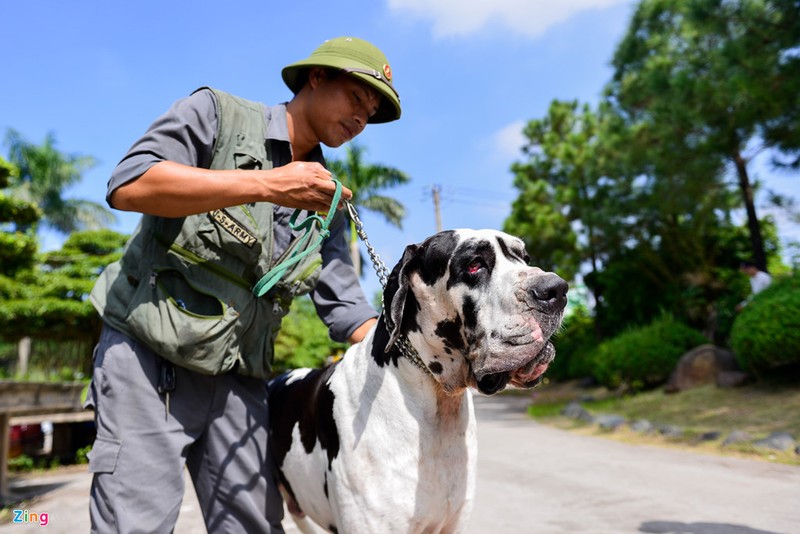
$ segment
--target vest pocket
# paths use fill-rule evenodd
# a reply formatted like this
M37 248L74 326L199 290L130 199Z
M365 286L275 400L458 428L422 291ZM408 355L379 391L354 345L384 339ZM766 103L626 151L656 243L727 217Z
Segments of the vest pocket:
M148 278L143 279L136 289L127 311L127 323L131 333L158 354L178 365L203 374L220 374L230 370L235 366L238 341L235 334L239 313L208 290L186 279L178 270L169 268L153 268Z

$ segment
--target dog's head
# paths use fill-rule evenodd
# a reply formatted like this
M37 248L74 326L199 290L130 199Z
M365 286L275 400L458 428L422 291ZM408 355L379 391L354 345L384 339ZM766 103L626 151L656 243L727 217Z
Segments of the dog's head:
M385 333L385 352L397 356L396 342L401 335L406 336L444 389L450 393L466 387L474 387L486 394L496 393L510 384L519 387L535 386L556 354L549 339L560 325L566 303L567 283L556 275L528 265L529 259L522 240L501 232L490 230L455 230L438 233L420 244L408 246L389 277L384 294L384 315L381 320ZM381 365L387 361L374 354Z

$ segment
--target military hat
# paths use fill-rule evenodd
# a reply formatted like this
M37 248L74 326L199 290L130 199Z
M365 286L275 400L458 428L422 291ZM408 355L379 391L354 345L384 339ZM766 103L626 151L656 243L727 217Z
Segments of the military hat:
M308 58L286 66L282 71L282 78L293 93L299 92L307 78L300 74L312 67L324 67L338 69L358 79L378 91L382 97L378 110L367 122L372 123L383 123L398 119L402 115L399 95L393 85L393 76L391 68L385 55L376 47L367 41L353 37L339 37L324 41Z

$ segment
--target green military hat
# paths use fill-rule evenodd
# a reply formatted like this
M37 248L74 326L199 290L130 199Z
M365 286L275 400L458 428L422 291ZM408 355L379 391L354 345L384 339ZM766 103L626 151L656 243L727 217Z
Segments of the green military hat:
M339 69L353 76L377 90L383 97L376 113L367 122L372 123L383 123L398 119L402 115L399 95L393 85L393 77L391 68L385 55L376 47L367 41L352 37L339 37L324 41L308 58L287 66L282 71L282 77L287 86L295 93L301 89L307 78L299 74L310 67L325 67Z

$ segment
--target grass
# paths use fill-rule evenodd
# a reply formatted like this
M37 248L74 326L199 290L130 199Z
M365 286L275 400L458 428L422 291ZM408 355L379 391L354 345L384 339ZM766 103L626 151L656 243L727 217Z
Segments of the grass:
M529 414L540 422L579 432L599 435L626 442L681 447L716 454L750 457L800 466L800 457L794 450L783 452L756 449L751 443L722 447L722 441L734 430L746 431L755 441L778 431L788 432L800 443L800 388L797 384L775 383L723 389L710 385L666 395L661 389L625 396L618 396L602 388L579 388L575 382L545 384L533 392ZM643 434L634 432L626 425L612 432L562 416L561 411L568 402L581 399L583 408L593 415L612 414L623 416L628 422L645 419L656 425L676 425L684 430L683 437L667 439L657 433ZM706 432L720 432L720 438L704 441L698 438Z

